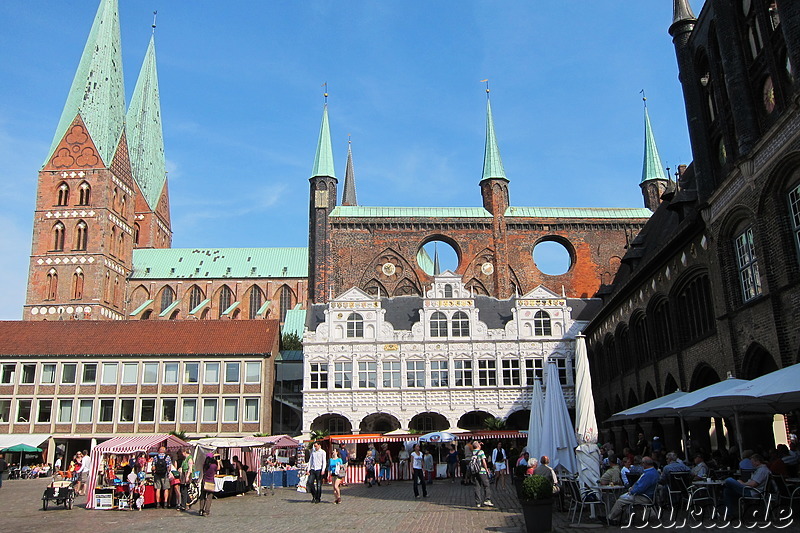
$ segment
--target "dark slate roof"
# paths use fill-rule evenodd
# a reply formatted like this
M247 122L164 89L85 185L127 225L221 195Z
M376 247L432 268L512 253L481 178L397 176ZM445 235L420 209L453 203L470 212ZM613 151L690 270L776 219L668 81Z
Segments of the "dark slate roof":
M571 316L573 320L580 321L591 321L595 317L602 307L603 303L601 299L597 298L588 299L568 298L567 303L572 310Z

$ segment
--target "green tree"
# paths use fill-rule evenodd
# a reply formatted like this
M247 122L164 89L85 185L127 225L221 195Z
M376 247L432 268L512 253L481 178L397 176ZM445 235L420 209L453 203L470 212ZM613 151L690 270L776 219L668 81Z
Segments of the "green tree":
M174 430L169 432L169 434L177 437L185 441L187 440L187 434L183 431L176 431Z
M280 345L280 350L294 351L298 351L302 350L302 341L298 334L293 332L282 334Z
M506 426L506 422L505 419L497 417L489 417L484 420L484 425L487 430L491 430L495 431L500 430L504 430Z

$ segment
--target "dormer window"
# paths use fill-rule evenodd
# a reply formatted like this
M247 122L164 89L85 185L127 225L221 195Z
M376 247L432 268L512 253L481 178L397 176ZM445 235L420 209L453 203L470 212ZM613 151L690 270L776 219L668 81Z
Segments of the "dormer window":
M360 314L356 313L351 313L347 319L347 329L346 334L347 338L364 338L364 323L363 318Z
M534 316L534 336L548 336L552 335L551 320L550 315L546 312L541 310L536 312Z
M444 289L444 297L447 298L452 298L453 296L453 288L451 284L445 284Z
M431 315L430 324L430 337L447 337L447 327L448 329L447 319L444 313L440 312L436 312Z

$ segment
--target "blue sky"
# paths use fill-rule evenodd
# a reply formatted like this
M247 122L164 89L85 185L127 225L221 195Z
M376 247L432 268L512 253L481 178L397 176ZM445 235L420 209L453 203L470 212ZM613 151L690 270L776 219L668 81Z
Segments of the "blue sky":
M349 133L352 139L358 198L361 205L479 206L485 123L485 92L480 80L489 79L497 135L514 205L577 207L642 207L640 181L643 152L643 113L639 91L645 88L655 135L663 162L672 167L692 160L673 46L668 32L673 2L666 0L634 2L428 1L302 1L120 0L123 61L128 102L150 37L153 9L159 10L156 42L175 247L270 246L306 246L307 240L308 187L323 104L322 83L328 83L331 130L341 191ZM0 263L7 284L0 299L1 319L19 319L25 295L37 172L46 156L99 0L0 2L2 60L0 67L0 158L3 164ZM692 6L698 14L703 2L695 0Z

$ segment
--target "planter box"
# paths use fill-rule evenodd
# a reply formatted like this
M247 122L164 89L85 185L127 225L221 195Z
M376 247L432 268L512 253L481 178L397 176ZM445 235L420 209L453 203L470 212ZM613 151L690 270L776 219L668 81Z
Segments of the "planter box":
M527 533L542 533L551 532L552 526L553 498L549 498L542 500L521 500L522 510L526 526Z

